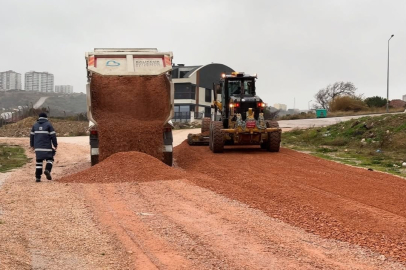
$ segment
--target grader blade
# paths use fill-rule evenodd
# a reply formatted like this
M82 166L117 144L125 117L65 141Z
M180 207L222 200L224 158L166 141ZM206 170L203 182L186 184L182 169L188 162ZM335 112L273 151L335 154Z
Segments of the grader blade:
M193 134L188 134L188 138L187 140L189 145L193 146L208 145L209 145L209 132L203 132L205 133Z

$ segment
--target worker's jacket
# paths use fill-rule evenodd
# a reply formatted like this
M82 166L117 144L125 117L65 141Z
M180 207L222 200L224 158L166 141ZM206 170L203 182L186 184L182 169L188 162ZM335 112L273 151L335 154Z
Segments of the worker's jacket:
M30 135L30 146L35 148L36 159L52 159L54 155L55 151L53 150L52 145L57 148L57 142L56 133L52 125L47 118L41 117L37 121L33 126Z

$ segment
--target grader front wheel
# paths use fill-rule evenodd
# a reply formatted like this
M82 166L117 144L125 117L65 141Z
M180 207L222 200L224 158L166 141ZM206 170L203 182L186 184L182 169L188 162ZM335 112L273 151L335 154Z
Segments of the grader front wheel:
M213 121L211 124L210 137L210 146L213 153L222 153L224 150L224 135L221 129L223 129L223 125L222 122L217 121Z
M272 132L268 134L268 141L266 147L269 152L279 152L280 148L281 136L281 132ZM267 128L279 128L279 124L275 121L267 121L266 124Z

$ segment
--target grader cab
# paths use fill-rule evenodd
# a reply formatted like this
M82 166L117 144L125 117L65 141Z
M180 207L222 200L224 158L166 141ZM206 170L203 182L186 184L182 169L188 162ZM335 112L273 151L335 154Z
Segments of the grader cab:
M214 100L212 106L214 110L210 118L203 119L202 128L202 133L197 135L189 134L188 141L191 145L208 143L211 150L215 153L223 152L225 145L260 145L262 149L265 149L271 152L278 152L280 147L281 135L281 129L276 121L265 120L263 112L266 105L261 98L256 95L256 89L255 85L257 77L256 75L251 76L240 72L234 72L229 75L223 74L219 83L214 85ZM219 94L221 100L216 100Z

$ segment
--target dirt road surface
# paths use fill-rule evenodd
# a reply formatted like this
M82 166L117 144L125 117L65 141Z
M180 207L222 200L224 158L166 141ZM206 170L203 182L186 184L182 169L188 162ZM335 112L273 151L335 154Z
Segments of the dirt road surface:
M61 183L57 179L89 167L87 138L61 138L56 158L53 181L34 182L34 163L1 176L0 197L0 269L405 269L405 198L405 183L403 179L320 160L306 155L284 149L279 153L266 153L259 150L227 150L224 154L215 155L209 152L208 147L193 147L183 144L175 149L177 168L167 168L179 173L180 179L163 181L158 179L146 182L139 179L122 183ZM0 138L0 142L7 142L27 146L29 140Z

